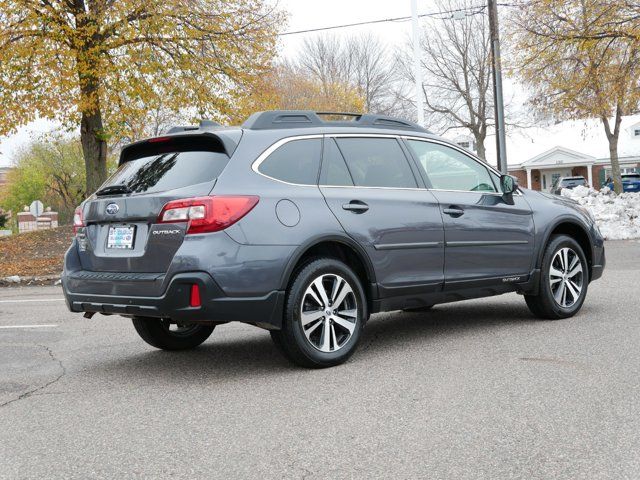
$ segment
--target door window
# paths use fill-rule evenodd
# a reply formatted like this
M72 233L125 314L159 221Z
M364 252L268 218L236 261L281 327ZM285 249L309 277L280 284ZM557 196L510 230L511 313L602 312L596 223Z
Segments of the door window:
M343 157L333 138L327 138L325 141L320 182L321 185L336 186L355 186L352 179Z
M355 186L370 187L416 188L417 184L405 155L397 140L392 138L337 138L336 141Z
M322 147L322 139L308 139L294 140L286 143L278 148L272 153L259 165L258 170L261 173L272 178L294 184L312 185L316 185Z
M444 145L423 141L409 140L408 144L418 158L419 164L430 183L431 188L440 190L496 192L496 188L487 168L465 154Z

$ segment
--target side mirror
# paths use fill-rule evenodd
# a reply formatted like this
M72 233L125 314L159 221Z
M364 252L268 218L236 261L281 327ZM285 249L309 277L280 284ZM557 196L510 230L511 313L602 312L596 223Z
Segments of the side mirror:
M500 183L502 192L506 195L510 195L518 189L518 182L516 177L509 175L501 175L500 179Z

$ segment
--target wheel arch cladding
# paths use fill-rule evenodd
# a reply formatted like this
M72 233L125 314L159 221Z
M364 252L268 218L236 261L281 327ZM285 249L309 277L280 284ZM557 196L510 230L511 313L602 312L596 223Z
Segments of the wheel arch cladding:
M369 304L372 301L374 294L372 287L375 283L375 274L371 263L366 253L357 245L353 242L342 237L335 236L317 239L302 246L295 252L286 268L281 285L283 290L287 288L297 270L303 265L313 258L326 257L334 258L343 262L351 268L362 282L362 286Z
M552 236L563 234L573 238L581 247L586 258L588 266L589 279L590 281L592 276L593 256L592 245L590 237L586 229L581 225L574 221L563 219L554 225L549 231L538 256L538 266L541 267L544 252Z

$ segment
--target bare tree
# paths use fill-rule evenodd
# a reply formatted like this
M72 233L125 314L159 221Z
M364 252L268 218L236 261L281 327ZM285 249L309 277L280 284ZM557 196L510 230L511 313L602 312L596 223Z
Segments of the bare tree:
M328 89L330 85L347 82L350 74L350 64L349 60L345 54L343 44L337 36L322 35L305 39L299 56L293 63L294 69L296 67L311 78L321 83L323 87Z
M482 159L486 158L485 142L488 130L493 123L493 95L491 79L490 50L490 41L488 29L488 20L483 13L483 8L467 0L438 0L437 5L441 11L455 11L464 12L453 16L448 14L429 19L424 28L421 40L423 79L423 91L425 99L426 118L433 129L445 132L451 129L462 128L467 129L474 137L477 153ZM414 79L412 57L404 53L400 60L402 76L413 85Z
M395 61L391 56L387 48L378 37L370 34L360 37L353 37L347 41L346 46L350 61L350 77L364 100L368 112L383 114L393 114L396 108L396 99L394 93L394 85L396 81Z
M295 63L300 71L322 84L327 91L335 84L347 85L356 90L358 94L364 101L366 111L371 113L390 114L394 112L397 102L393 87L396 78L394 64L394 60L386 47L379 38L372 34L363 36L353 37L343 40L334 36L317 36L305 40L301 53Z

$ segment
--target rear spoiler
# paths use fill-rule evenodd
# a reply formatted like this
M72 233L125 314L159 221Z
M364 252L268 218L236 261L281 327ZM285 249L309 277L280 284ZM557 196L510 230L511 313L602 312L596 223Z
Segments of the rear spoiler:
M129 144L122 148L119 159L118 165L140 158L158 153L165 153L179 151L209 151L226 154L229 158L233 155L239 143L242 136L242 130L238 129L217 132L196 130L192 131L185 131L175 134L169 134L165 136L151 138Z

